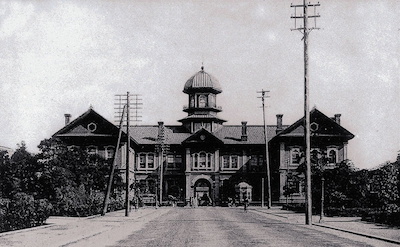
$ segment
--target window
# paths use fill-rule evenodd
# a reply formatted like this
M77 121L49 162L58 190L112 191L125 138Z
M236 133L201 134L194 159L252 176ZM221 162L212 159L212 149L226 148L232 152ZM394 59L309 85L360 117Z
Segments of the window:
M212 154L208 153L207 156L207 168L211 169L212 161Z
M238 155L223 155L222 158L222 169L224 170L234 169L238 169L239 167L239 159Z
M97 147L95 146L90 146L87 148L87 152L89 155L93 155L97 154Z
M216 105L216 99L215 95L211 94L209 96L209 104L211 107L215 107Z
M300 162L300 156L301 156L300 152L300 148L292 148L291 151L291 163L294 164L299 164Z
M311 155L311 160L316 163L317 163L320 157L320 154L318 149L312 149L311 152L310 157Z
M154 167L154 154L150 153L147 155L147 165L149 169L154 169L155 165Z
M238 157L237 155L233 155L232 157L231 155L231 168L234 169L238 168Z
M264 157L265 156L261 155L253 154L255 155L251 155L251 159L250 159L248 168L249 172L259 172L263 170L261 169L264 163Z
M97 128L97 125L96 124L92 122L93 123L89 123L87 126L87 128L90 132L94 132Z
M139 166L138 169L153 169L155 168L154 159L154 154L152 153L140 153L138 156L138 162Z
M200 95L198 99L199 99L199 103L198 104L199 108L203 108L207 106L207 96L205 95Z
M200 153L196 153L192 154L192 170L212 170L213 166L213 155L212 153L198 152Z
M167 157L167 168L170 169L179 169L181 167L182 163L182 155L178 154L169 154Z
M190 99L190 108L196 107L195 106L195 99L191 94Z
M327 150L329 163L332 164L337 163L337 150L334 148L330 148Z
M200 153L199 163L199 167L201 168L205 168L206 166L206 154L204 153Z
M146 154L140 154L139 157L139 168L145 169L146 167Z
M223 158L223 168L229 168L229 156L228 155L224 155Z
M106 147L105 150L105 159L112 159L114 155L114 147Z

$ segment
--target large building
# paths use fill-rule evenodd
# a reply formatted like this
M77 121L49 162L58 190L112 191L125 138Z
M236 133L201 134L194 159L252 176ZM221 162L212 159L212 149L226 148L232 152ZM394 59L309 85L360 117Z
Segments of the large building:
M188 105L183 107L183 111L187 113L186 117L179 120L180 125L164 125L163 121L155 125L142 125L130 127L130 150L132 179L131 183L135 182L142 194L161 194L164 201L174 197L185 203L194 202L204 205L214 204L219 205L227 202L229 198L240 200L245 196L255 203L262 201L262 195L267 198L267 189L263 194L262 181L266 176L264 125L249 125L244 121L239 125L227 125L217 114L223 110L217 103L217 96L223 91L217 79L202 69L188 79L184 86L183 92L188 95ZM291 125L283 125L283 115L278 113L276 125L267 125L267 131L272 197L273 203L282 203L288 200L284 192L289 185L295 191L290 196L290 202L304 202L304 185L302 180L292 180L290 174L297 174L296 169L300 165L304 140L304 117ZM93 110L91 109L70 123L68 114L65 127L53 135L62 139L69 145L85 146L90 153L97 153L107 158L112 157L118 135L118 128ZM347 159L347 142L355 136L340 125L340 113L331 118L314 108L311 112L312 152L324 152L329 160L327 166L331 167ZM127 147L122 147L118 153L120 157L125 157ZM124 159L119 158L120 169L125 169Z

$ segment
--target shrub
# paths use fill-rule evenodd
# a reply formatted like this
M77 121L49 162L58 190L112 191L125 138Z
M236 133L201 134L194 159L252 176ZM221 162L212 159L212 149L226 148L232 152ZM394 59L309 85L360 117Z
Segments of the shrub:
M43 225L50 214L52 206L46 199L34 200L33 196L23 193L16 193L12 200L6 199L0 199L0 232L20 229Z

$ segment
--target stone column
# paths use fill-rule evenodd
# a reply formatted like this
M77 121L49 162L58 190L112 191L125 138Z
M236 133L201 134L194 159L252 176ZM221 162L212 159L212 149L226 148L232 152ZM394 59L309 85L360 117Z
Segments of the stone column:
M219 162L220 164L219 160L220 161L219 149L216 149L214 153L214 170L215 172L219 172L220 170L220 165Z

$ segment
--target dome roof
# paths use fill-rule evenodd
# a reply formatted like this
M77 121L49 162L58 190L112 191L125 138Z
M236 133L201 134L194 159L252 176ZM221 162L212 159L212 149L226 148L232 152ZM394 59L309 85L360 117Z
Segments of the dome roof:
M188 93L196 91L211 91L215 93L221 93L222 91L221 87L217 79L213 76L209 74L204 71L204 67L201 67L201 71L198 72L189 79L185 84L183 92Z

